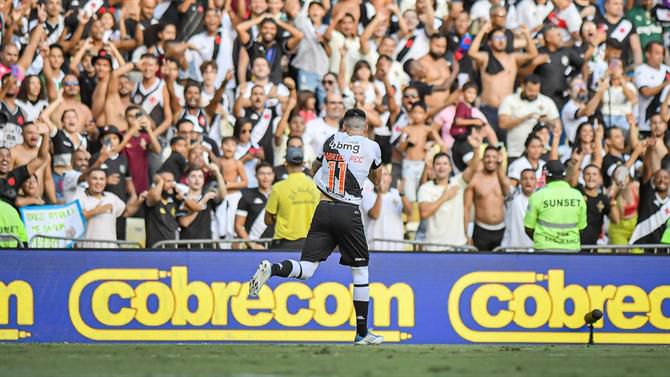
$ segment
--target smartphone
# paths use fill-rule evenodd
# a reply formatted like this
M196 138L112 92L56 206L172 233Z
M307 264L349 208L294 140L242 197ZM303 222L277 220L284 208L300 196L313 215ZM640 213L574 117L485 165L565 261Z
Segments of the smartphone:
M202 157L206 165L209 165L210 161L209 160L209 156L208 152L202 152Z
M187 185L180 183L176 183L175 185L175 189L180 193L183 195L185 195L187 194L189 190Z

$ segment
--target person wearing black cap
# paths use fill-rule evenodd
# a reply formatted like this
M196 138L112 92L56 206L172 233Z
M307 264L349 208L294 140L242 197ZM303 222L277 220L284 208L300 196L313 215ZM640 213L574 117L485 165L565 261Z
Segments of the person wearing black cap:
M358 345L373 345L382 343L384 338L369 331L367 325L369 298L369 284L368 271L369 255L360 208L364 181L368 178L377 186L381 180L381 153L379 145L368 138L368 128L365 111L355 108L347 111L343 119L343 130L332 135L325 141L321 150L317 152L317 160L314 164L316 186L321 193L321 200L316 208L302 251L300 261L288 260L273 264L266 260L262 261L250 282L249 294L256 297L264 284L273 276L306 280L314 274L320 262L325 261L337 246L341 250L340 264L351 267L353 282L353 305L356 316L356 334L353 342ZM287 149L287 163L296 164L296 174L302 181L307 178L300 172L302 156L297 157L292 154L302 150ZM275 184L269 198L265 216L271 216L273 211L273 196L291 181L291 175L288 180ZM292 185L294 200L299 203L307 199L307 195L298 188ZM276 234L281 231L279 221L275 230ZM309 199L314 196L309 191Z
M533 239L534 249L546 251L580 251L581 247L580 238L580 231L586 227L587 221L586 204L582 195L578 190L574 189L565 181L566 172L562 163L557 160L549 160L546 165L548 185L533 194L530 199L527 212L524 221L525 230L529 237Z

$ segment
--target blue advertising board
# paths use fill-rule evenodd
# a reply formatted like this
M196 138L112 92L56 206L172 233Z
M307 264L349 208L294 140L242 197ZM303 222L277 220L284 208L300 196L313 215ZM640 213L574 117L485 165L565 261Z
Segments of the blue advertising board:
M338 255L321 264L310 281L273 278L256 299L248 297L248 280L262 258L277 261L298 257L297 253L274 252L67 251L8 251L0 253L0 341L24 342L352 342L355 328L351 295L351 270L337 264ZM596 324L595 342L618 344L670 344L670 258L658 256L619 255L457 254L441 253L373 253L370 270L370 326L390 343L412 344L513 343L585 343L588 338L583 315L594 309L603 310L604 318Z

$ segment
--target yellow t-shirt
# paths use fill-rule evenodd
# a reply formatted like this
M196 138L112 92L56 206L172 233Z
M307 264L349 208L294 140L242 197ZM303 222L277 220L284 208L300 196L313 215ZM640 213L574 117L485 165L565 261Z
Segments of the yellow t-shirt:
M275 226L274 239L294 240L305 238L309 230L312 218L315 210L320 200L320 193L312 179L301 172L288 174L288 178L273 185L266 207L266 212L276 216Z

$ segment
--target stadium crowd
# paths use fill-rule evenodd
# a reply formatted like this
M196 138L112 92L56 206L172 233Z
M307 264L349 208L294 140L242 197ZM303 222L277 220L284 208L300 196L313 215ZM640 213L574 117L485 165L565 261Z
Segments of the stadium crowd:
M422 0L179 0L7 0L0 2L0 101L0 198L17 209L79 200L87 225L83 239L126 240L127 219L142 219L147 247L160 240L274 238L292 245L304 238L319 194L304 180L328 138L338 131L344 110L356 107L366 111L370 137L382 148L384 177L379 185L364 185L361 209L371 250L404 248L401 243L371 242L376 239L419 240L430 244L473 245L483 251L502 246L532 247L523 226L529 198L546 184L545 162L559 159L566 167L568 183L582 192L587 208L587 226L581 233L581 244L670 243L665 231L670 212L669 87L670 2L650 0L464 0L444 1ZM233 248L264 248L260 243L235 241ZM344 184L347 163L332 183ZM14 211L3 205L3 217ZM293 179L292 184L272 184Z

